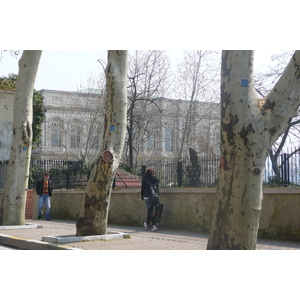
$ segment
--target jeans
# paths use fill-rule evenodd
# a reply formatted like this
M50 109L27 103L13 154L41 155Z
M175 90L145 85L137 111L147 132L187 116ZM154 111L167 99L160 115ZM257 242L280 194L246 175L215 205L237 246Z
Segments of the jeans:
M148 207L147 221L147 225L151 224L149 223L152 222L152 225L156 225L155 219L153 213L153 211L154 207L152 206L153 207Z
M42 211L42 207L43 209L44 204L46 204L46 219L50 219L50 211L51 207L50 196L48 195L40 195L38 201L38 217L41 217Z

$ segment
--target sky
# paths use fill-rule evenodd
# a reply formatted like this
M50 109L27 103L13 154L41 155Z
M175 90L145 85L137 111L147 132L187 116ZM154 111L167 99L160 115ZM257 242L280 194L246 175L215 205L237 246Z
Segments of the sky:
M94 75L97 76L103 69L98 61L99 59L106 60L107 56L107 50L44 50L42 54L34 88L37 90L47 89L69 91L76 91L85 86L89 77ZM7 53L3 53L2 62L0 62L0 77L13 73L18 74L18 60ZM271 64L271 55L279 52L275 50L255 50L255 68L261 68L262 66ZM181 50L168 50L173 64L176 65L180 60Z
M299 48L297 33L299 13L294 0L289 0L276 4L271 0L244 2L233 0L194 1L190 0L173 2L165 1L139 1L135 0L123 1L73 1L71 7L69 1L42 1L32 0L24 1L15 0L1 2L1 45L1 49L46 49L42 56L35 86L35 90L48 89L74 91L93 73L99 70L98 58L104 54L101 50L86 51L90 49L179 49L275 49L282 46L287 49ZM235 254L234 261L227 269L225 254L219 254L216 265L216 255L208 254L202 259L204 254L197 253L187 260L186 252L177 252L176 255L163 255L163 261L168 266L173 266L173 261L188 261L186 269L179 270L186 275L184 281L173 268L164 268L166 284L180 284L182 292L190 287L195 278L192 268L196 264L208 278L214 275L214 265L229 272L228 280L220 280L225 288L234 281L241 285L253 278L253 272L245 272L245 263L237 264L237 258L242 259L241 254ZM282 271L289 273L295 269L294 263L298 258L289 256L290 270L286 270L286 256L283 264L279 264L281 258L274 252L267 256L277 263L276 271L263 268L263 278L266 287L279 280L277 275ZM143 274L147 257L131 252L119 257L121 263L124 258L133 260L131 274ZM0 76L6 76L10 73L18 73L18 60L4 56L0 66ZM74 258L70 256L70 260L64 258L64 278L68 278L68 282L77 282L77 272L73 272ZM272 50L256 50L255 65L268 64ZM265 263L266 257L247 255L247 268ZM290 277L280 278L281 294L285 295L290 288ZM123 277L119 276L113 283L117 282L126 287L131 284L132 276ZM109 276L116 276L111 264L104 266L101 260L101 270ZM23 269L30 270L31 260L18 260L18 265L22 264ZM92 265L94 268L96 255L89 255L89 259L84 266ZM144 284L144 275L136 278L138 284ZM14 281L6 281L8 288L14 288ZM109 253L109 262L116 260L116 256ZM203 277L202 281L211 288L210 281ZM51 275L56 275L55 270L45 275L52 279ZM84 49L84 51L69 51L69 49ZM24 288L30 282L22 280ZM274 299L279 294L276 289L276 294L271 292ZM108 285L108 293L115 286ZM89 294L84 290L85 297L94 296ZM4 273L11 270L8 266ZM270 288L266 294L270 297ZM159 262L162 262L161 252ZM193 47L196 41L197 47ZM61 51L54 49L66 49Z
M98 61L98 59L106 59L106 51L97 50L85 51L76 50L72 51L60 50L45 50L42 54L36 79L35 86L35 90L49 89L53 90L76 91L83 85L85 84L90 76L94 74L98 74L101 70L101 66ZM4 53L0 67L0 76L6 76L10 73L18 74L18 60L7 53Z

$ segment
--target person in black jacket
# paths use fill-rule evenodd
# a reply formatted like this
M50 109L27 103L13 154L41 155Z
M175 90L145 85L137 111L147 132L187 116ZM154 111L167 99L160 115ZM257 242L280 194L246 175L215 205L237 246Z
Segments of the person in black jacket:
M159 181L156 177L156 172L152 169L148 169L145 175L142 183L141 192L141 199L145 201L148 210L147 215L147 221L143 224L146 230L151 221L153 226L152 232L157 230L157 228L155 220L153 213L153 207L159 203ZM156 198L153 202L152 198Z
M43 179L39 181L38 182L36 186L36 191L39 196L38 203L38 218L40 221L42 214L42 209L45 204L46 206L46 219L47 221L51 220L50 216L51 204L50 198L52 195L53 187L52 182L53 181L49 180L50 174L51 173L45 173Z

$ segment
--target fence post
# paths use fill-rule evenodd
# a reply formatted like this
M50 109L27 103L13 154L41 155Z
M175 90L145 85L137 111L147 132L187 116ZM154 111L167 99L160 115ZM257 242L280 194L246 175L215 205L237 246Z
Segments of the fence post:
M290 166L289 157L286 153L287 159L287 185L290 185Z
M178 162L177 165L177 176L178 174L177 179L178 187L182 187L182 178L183 180L182 175L183 175L182 168L182 162Z
M144 165L142 165L142 171L141 169L142 173L142 178L143 180L146 172L146 166Z
M66 174L66 189L69 190L70 188L70 178L69 165L69 161L66 162L67 167Z
M285 152L282 156L281 154L282 166L282 182L283 186L287 187L290 183L289 178L289 158Z
M116 178L117 174L116 174L113 180L112 189L115 189L116 185Z

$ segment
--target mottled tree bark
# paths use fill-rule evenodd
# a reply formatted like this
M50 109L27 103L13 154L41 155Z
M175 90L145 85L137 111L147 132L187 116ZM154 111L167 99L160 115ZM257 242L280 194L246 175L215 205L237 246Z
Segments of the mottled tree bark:
M253 62L254 56L253 51L223 51L222 56L221 112L221 161L219 177L219 184L214 209L213 217L207 249L255 249L256 245L262 201L263 197L262 192L263 171L268 151L276 140L285 130L290 119L295 116L300 102L300 51L296 51L285 71L276 85L266 98L259 100L254 88L253 77Z
M33 94L35 80L42 51L33 50L35 51L25 50L22 55L19 61L19 71L17 79L14 102L13 125L13 133L12 142L5 186L2 205L0 208L0 224L5 225L25 225L25 208L27 191L32 144Z
M100 156L93 170L84 194L83 205L79 218L76 225L77 230L76 233L77 236L97 235L104 235L107 231L107 225L109 205L112 185L122 154L125 140L126 130L127 108L127 51L121 50L111 51L108 52L108 62L106 70L106 110L104 136L101 146Z

